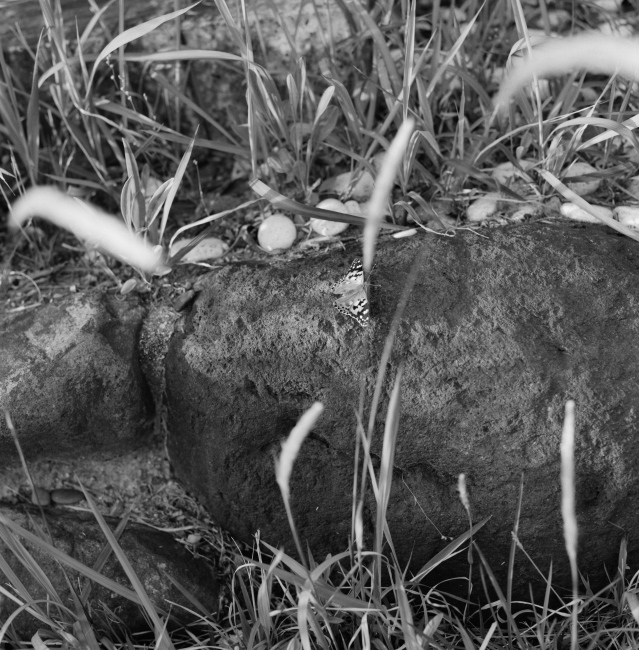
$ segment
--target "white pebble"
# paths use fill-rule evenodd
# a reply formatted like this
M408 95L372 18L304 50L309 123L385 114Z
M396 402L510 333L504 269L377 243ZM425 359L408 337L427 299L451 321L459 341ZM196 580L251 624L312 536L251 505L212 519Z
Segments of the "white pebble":
M334 236L339 234L347 229L349 225L348 223L331 221L313 217L309 222L313 231L322 236ZM319 202L316 207L322 209L348 214L349 212L344 203L334 198L330 198Z
M220 258L228 249L228 245L221 240L215 237L209 237L204 239L184 256L179 261L189 263L195 263ZM182 239L174 242L171 247L171 255L174 255L191 241L191 239Z
M560 213L569 219L583 222L603 224L604 223L572 202L561 204ZM601 206L590 206L605 216L613 218L613 214L612 211Z
M485 196L474 201L468 207L466 211L466 217L469 221L476 222L483 221L490 217L497 212L498 207L499 195L494 193L490 193Z
M620 223L628 227L639 228L639 206L619 206L614 209L614 214Z
M357 201L353 200L349 200L344 202L344 206L349 214L357 216L361 216L362 211L360 205Z
M263 221L258 230L258 243L266 251L271 252L290 249L293 244L297 235L296 227L291 219L281 214L274 214Z
M597 191L602 183L601 178L591 178L584 180L566 182L567 187L577 194L582 197L587 196ZM565 172L566 177L580 176L590 174L597 174L598 172L594 167L587 163L578 161L571 164Z

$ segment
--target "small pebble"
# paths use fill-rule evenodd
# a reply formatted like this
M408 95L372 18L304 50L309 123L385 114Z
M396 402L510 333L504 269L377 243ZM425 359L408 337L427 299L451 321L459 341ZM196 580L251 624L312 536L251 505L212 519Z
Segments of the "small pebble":
M196 263L219 258L226 253L228 249L228 245L217 237L206 237L179 261L189 263ZM170 255L174 255L191 241L191 239L183 239L175 241L171 247Z
M313 231L322 236L334 236L340 234L348 228L349 223L331 221L317 218L311 218L310 224ZM338 200L333 198L329 198L318 203L316 207L322 209L348 214L349 212L345 204Z
M292 220L284 215L280 214L274 214L263 221L258 230L258 242L261 247L268 252L272 252L290 249L296 239L297 233L296 228Z
M595 177L584 180L574 181L564 181L568 187L570 189L581 197L587 196L597 191L602 183L601 178L593 178ZM571 164L565 172L565 178L599 173L594 167L587 163L578 161Z
M614 213L619 222L623 225L635 228L639 228L639 206L619 206L614 209Z
M344 202L344 206L349 214L357 216L361 216L362 211L361 208L360 203L354 200L349 200Z
M48 506L51 502L51 495L48 490L36 486L35 491L32 495L31 502L37 505Z
M560 213L564 216L572 220L584 222L602 224L603 222L573 203L569 202L561 205L560 209ZM601 206L591 206L604 215L613 218L613 214L612 211Z
M491 193L474 201L469 205L466 211L466 217L469 221L476 222L480 222L485 220L493 215L497 212L498 208L499 194Z
M73 489L56 489L51 492L51 499L55 504L62 505L69 505L77 503L84 499L84 495L81 491Z

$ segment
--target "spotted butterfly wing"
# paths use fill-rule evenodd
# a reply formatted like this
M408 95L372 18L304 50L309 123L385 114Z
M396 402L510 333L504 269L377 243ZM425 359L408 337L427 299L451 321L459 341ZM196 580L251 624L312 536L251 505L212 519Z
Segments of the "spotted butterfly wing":
M362 263L360 259L356 258L353 262L347 274L330 288L332 292L341 296L334 301L335 308L341 313L354 319L363 327L367 327L370 323L369 305L367 293L367 288L364 278Z

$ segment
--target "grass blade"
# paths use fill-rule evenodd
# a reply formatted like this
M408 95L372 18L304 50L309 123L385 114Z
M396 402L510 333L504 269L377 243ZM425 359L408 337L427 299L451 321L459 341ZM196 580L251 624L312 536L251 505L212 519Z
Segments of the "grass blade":
M199 1L188 7L157 17L126 30L120 34L104 47L95 60L89 79L86 90L86 97L88 98L93 80L97 70L98 65L113 52L131 42L147 34L166 22L178 17L187 12L198 4Z

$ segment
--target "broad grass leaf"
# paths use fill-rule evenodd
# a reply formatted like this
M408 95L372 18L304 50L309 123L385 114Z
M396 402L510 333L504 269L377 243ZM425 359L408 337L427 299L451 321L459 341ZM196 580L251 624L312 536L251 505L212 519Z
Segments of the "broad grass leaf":
M104 47L97 57L90 75L86 91L87 97L88 95L98 66L105 58L118 49L139 38L147 34L166 22L178 17L184 14L200 3L196 2L188 7L157 17L128 29L120 34Z

